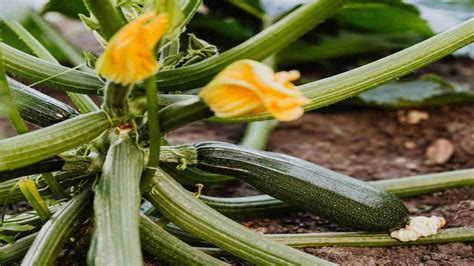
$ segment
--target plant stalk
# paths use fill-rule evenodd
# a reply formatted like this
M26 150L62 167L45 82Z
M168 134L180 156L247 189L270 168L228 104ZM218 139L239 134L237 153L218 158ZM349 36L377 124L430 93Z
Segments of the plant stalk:
M43 225L24 258L21 265L53 265L64 244L83 224L83 222L89 218L91 213L92 197L92 193L88 190L82 192L73 198L58 211L53 216L47 223Z
M141 197L139 185L144 163L143 158L143 153L129 137L125 132L121 134L113 136L114 139L107 154L102 170L102 176L95 190L94 209L97 239L96 256L94 261L95 265L142 265L142 257L139 233L139 217L140 201Z
M212 209L197 200L192 196L180 185L159 168L150 192L144 195L155 207L159 208L161 213L171 221L187 231L212 243L228 251L233 254L251 262L258 264L269 264L286 265L290 264L307 265L331 265L331 263L304 253L262 238L258 233L253 232L229 219L222 216Z
M115 1L107 0L83 0L84 3L89 10L94 16L99 21L100 27L99 31L101 32L103 37L108 41L122 26L126 24L126 20L118 7L114 6Z
M155 174L156 170L160 161L161 134L160 125L160 118L158 114L159 109L157 97L158 93L156 86L155 76L147 79L145 91L146 89L147 102L148 128L149 136L148 140L149 144L149 154L148 158L147 167L144 172L142 178L140 187L142 191L148 187Z
M5 245L0 247L0 263L3 265L12 265L12 263L21 259L25 255L38 234L35 233L30 235L23 237L17 240L13 243Z
M183 242L143 215L142 214L140 221L140 234L142 243L145 250L150 254L159 258L170 265L200 265L204 266L219 265L229 265L194 248Z
M310 99L310 103L304 107L308 111L327 106L359 94L393 79L401 77L414 71L424 66L436 61L473 42L474 38L474 18L408 48L376 61L355 69L327 78L306 84L299 87L303 92L306 97ZM264 120L273 118L267 113L244 116L232 118L213 118L209 121L216 122L244 122Z
M54 125L21 135L6 139L0 140L0 171L7 171L26 166L33 163L43 160L83 144L87 143L100 135L107 129L112 126L115 122L110 120L105 113L101 111L95 112L79 116Z
M61 65L59 63L49 51L32 35L19 23L15 21L7 19L5 22L19 37L39 58L47 61L57 65ZM82 113L86 113L99 110L98 108L92 100L86 95L78 94L70 92L67 92L68 95L81 112ZM39 15L32 15L34 20L40 27L44 27L46 22L39 20L43 23L40 26L38 23L38 18L35 19L34 17ZM50 28L47 32L51 32L52 29ZM69 55L65 52L66 56Z

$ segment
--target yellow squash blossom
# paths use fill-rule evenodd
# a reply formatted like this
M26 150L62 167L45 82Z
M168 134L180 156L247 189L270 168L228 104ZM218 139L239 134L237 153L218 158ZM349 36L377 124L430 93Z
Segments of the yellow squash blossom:
M299 89L290 82L296 80L301 76L299 72L295 70L275 73L267 65L251 60L240 60L228 66L221 72L208 84L203 89L199 95L215 114L218 117L231 117L248 114L254 114L267 111L277 119L281 121L290 121L298 118L305 112L301 106L309 102L303 95Z
M104 52L97 61L96 68L97 72L102 76L118 84L127 85L141 81L151 76L158 70L158 66L153 49L160 39L168 31L168 18L167 14L156 15L155 13L151 12L142 15L126 25L115 34L108 43Z

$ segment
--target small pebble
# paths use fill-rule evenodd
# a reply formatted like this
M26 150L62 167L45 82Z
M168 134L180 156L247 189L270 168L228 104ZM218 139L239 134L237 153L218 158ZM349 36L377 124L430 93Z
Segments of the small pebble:
M425 153L426 159L425 163L428 165L440 165L446 163L452 156L454 152L454 146L450 140L442 138L440 138L433 143L426 149Z

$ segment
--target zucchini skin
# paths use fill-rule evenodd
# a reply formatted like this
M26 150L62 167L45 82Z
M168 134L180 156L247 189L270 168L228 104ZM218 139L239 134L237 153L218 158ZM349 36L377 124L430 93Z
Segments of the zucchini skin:
M63 121L78 115L80 114L71 107L53 98L31 88L10 78L9 77L8 82L11 88L12 96L23 119L29 122L42 127L46 127Z
M408 211L401 201L394 195L376 188L363 181L353 178L291 156L254 150L231 144L219 142L202 142L194 145L198 151L198 168L209 172L232 176L240 179L252 185L258 189L283 201L305 210L313 212L341 226L364 231L388 231L404 227L408 221Z
M58 171L62 170L65 163L64 159L58 156L54 156L54 157L43 160L36 163L32 165L24 167L6 171L0 171L0 182L2 182L17 177L30 175L42 173L46 173Z

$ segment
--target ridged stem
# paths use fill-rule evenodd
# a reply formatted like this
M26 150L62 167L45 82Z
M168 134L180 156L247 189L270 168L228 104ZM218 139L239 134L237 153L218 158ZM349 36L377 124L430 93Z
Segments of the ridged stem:
M393 238L387 233L348 232L335 232L313 233L287 234L266 234L265 237L274 241L296 248L319 247L383 247L400 246L417 245L442 244L456 242L469 242L473 240L474 234L474 228L464 227L443 229L435 235L420 238L416 241L402 242ZM193 245L201 246L212 247L209 243L195 237L172 224L168 224L165 228L166 230L184 241ZM211 251L216 252L222 252L222 250L213 248Z
M0 140L0 171L5 171L14 169L28 165L53 156L65 151L86 143L94 139L100 135L115 122L109 120L106 114L101 111L79 116L54 125L21 135L6 139Z
M129 137L126 133L112 137L116 139L111 144L104 163L101 178L95 189L94 211L97 239L95 265L142 265L142 257L139 233L139 217L140 201L141 197L139 185L143 167L143 153Z
M26 253L30 247L34 240L38 234L36 233L23 237L10 244L5 245L0 247L0 264L5 265L10 265L14 262L20 260Z
M401 77L450 54L460 48L473 42L474 38L474 18L467 21L415 45L396 53L358 68L327 78L313 82L300 86L300 88L306 96L310 99L310 103L304 107L306 111L317 109L354 96L377 86L393 79ZM272 117L267 113L231 118L214 118L209 120L216 122L244 122L268 119Z
M61 50L64 55L73 65L78 66L82 65L80 68L81 70L92 73L94 71L83 65L85 62L84 56L79 52L77 48L64 38L53 25L52 25L41 16L37 14L32 12L30 15L33 22L39 27L41 31L47 38L50 41Z
M92 193L89 191L84 191L72 199L59 210L53 216L47 223L43 225L37 236L28 251L24 258L21 265L53 265L64 244L69 238L73 234L82 226L83 222L89 218L91 213Z
M142 244L145 250L152 255L171 265L200 265L204 266L219 265L229 265L194 248L183 242L168 232L145 216L142 215L140 221L140 233Z
M88 73L49 62L35 57L14 48L4 43L0 43L3 49L5 66L7 73L34 82L34 84L46 84L54 88L67 91L85 94L101 94L101 90L105 84L94 74Z
M221 215L209 207L197 200L192 196L180 185L159 168L150 193L145 194L147 199L155 206L159 208L162 214L171 221L187 231L212 243L226 250L231 253L244 259L257 264L298 265L331 265L331 263L304 253L262 238L258 233L253 232L248 229Z
M25 29L22 25L15 21L7 19L5 22L18 36L39 58L45 60L54 64L59 65L59 63L49 51L32 35ZM82 113L86 113L99 110L98 108L92 100L86 95L79 94L67 92L68 95L81 112ZM43 29L47 24L36 17L39 15L32 15L35 22L44 30L49 33L47 34L52 34L52 28ZM68 56L67 51L65 51L66 56Z
M61 155L51 157L29 165L11 170L4 171L0 171L0 182L22 176L37 174L48 172L65 171L72 171L80 173L94 172L101 167L100 162L89 157L83 156L60 154ZM175 146L163 146L162 151L158 157L161 162L191 165L197 163L197 150L193 147L189 145L179 145ZM217 178L217 174L213 176ZM210 180L214 178L209 177ZM197 171L193 171L194 174Z

